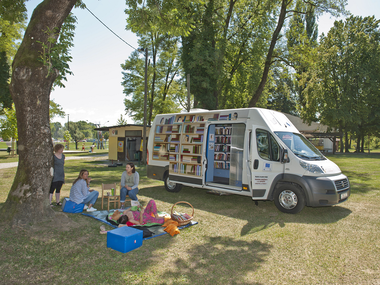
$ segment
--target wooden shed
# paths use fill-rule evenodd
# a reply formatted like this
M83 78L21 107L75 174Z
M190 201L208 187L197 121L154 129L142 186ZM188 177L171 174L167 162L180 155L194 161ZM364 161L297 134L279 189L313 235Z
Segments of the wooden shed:
M140 159L143 146L142 145L143 131L144 125L127 124L127 125L114 126L97 128L94 130L99 131L109 131L109 160L114 161L135 161ZM146 126L146 144L149 134L150 126Z

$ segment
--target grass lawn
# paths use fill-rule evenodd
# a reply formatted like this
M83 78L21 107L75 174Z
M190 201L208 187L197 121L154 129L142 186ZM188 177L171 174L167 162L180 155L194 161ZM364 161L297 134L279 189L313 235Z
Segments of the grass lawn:
M199 224L184 230L175 237L166 235L145 241L139 249L123 254L106 247L106 235L99 235L100 222L78 214L66 214L73 221L68 225L63 218L58 230L56 225L38 225L30 232L18 228L2 230L0 234L0 271L2 275L0 284L215 284L380 284L380 179L379 154L340 154L328 157L337 163L350 178L352 193L348 201L335 207L317 208L306 208L297 215L285 214L277 210L273 202L259 202L258 207L247 197L234 195L228 196L217 196L208 194L203 190L185 187L178 194L165 191L162 182L147 179L145 167L136 168L141 176L139 198L145 204L151 199L155 199L159 210L170 212L172 205L178 201L187 201L195 207L195 219ZM71 184L82 168L88 169L92 178L91 186L99 190L102 182L119 182L124 167L109 168L105 161L67 160L65 166L67 182L63 187L62 196L68 197ZM15 173L16 168L0 170L0 206L5 201ZM100 209L100 199L94 207ZM59 207L52 207L58 213Z

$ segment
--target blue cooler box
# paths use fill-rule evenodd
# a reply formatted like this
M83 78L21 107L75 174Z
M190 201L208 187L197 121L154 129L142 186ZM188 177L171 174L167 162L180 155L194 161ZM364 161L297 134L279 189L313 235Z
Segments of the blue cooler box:
M62 211L68 213L80 213L82 212L84 208L84 204L76 204L76 203L71 201L67 198L64 198L62 205Z
M133 250L137 248L142 246L143 240L143 231L139 230L130 227L124 226L126 227L121 227L107 232L107 246L115 250L125 253Z

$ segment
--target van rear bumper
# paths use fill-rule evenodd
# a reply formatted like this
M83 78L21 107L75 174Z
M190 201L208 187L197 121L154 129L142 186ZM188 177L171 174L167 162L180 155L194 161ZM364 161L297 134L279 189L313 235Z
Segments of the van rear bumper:
M324 206L330 206L338 204L343 202L347 200L350 195L350 184L348 179L345 175L341 174L336 176L326 177L320 177L304 176L303 179L307 185L309 201L308 205L313 207Z

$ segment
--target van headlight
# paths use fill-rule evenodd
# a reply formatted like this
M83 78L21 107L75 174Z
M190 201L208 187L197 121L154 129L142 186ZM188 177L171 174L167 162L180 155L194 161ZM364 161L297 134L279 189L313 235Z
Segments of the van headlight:
M304 161L302 161L300 160L299 162L302 167L306 170L312 173L318 174L319 173L324 173L324 171L320 166L313 164L308 163Z

